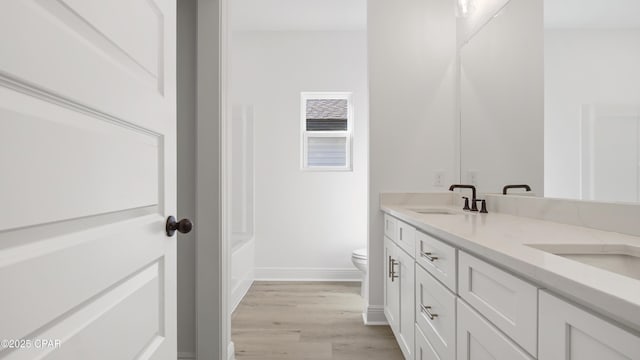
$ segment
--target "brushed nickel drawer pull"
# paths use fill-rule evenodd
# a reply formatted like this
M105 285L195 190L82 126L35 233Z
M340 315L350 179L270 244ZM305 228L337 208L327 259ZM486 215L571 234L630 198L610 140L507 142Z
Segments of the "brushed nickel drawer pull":
M426 258L430 261L433 262L439 258L437 256L433 256L431 252L425 252L421 251L420 254L422 257Z
M399 278L399 275L396 275L395 268L395 266L399 264L399 262L393 259L391 259L391 281L394 282L394 279Z
M431 311L429 311L433 308L430 306L425 306L421 304L421 310L426 313L428 317L432 320L434 320L437 316L438 318L438 314L431 313Z

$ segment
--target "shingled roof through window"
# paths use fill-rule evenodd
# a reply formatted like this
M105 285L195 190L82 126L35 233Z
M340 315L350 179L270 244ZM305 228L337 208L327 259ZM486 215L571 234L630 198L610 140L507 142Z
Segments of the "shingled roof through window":
M315 119L319 120L324 119L347 119L347 108L348 104L346 99L309 99L306 103L306 119Z

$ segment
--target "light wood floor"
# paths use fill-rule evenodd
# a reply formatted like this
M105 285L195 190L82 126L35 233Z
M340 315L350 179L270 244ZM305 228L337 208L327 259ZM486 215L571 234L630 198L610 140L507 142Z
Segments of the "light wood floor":
M359 294L359 283L343 283L255 282L232 316L232 339L235 344L237 360L279 360L300 359L387 360L404 359L389 326L365 326L362 321L363 302Z

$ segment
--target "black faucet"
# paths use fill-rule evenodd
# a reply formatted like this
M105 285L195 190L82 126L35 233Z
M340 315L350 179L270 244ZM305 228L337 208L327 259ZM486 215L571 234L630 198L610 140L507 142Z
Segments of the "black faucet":
M449 190L452 191L457 188L470 189L472 190L471 207L471 211L477 212L478 210L476 203L477 203L476 192L476 187L472 185L454 184L450 186Z
M464 203L463 211L464 210L471 210L471 208L469 206L469 198L467 197L463 197L461 198L465 200Z
M520 188L524 189L528 192L532 191L531 190L531 188L529 185L523 184L521 185L507 185L503 187L503 195L507 195L508 190L511 189Z
M481 208L479 212L482 213L488 213L486 202L486 200L484 199L478 199L475 201L480 202L481 202Z

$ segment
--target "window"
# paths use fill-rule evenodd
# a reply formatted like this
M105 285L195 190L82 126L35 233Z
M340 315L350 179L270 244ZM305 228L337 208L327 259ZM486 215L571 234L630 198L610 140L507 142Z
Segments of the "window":
M351 142L353 122L353 113L351 101L351 93L302 93L301 99L302 127L302 168L306 170L320 170L347 171L351 170Z

